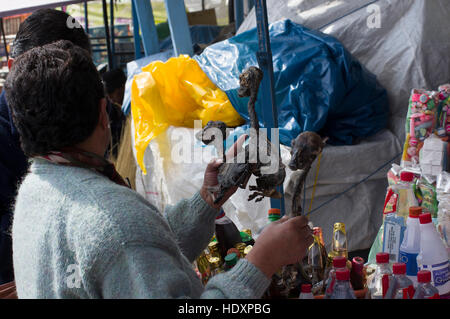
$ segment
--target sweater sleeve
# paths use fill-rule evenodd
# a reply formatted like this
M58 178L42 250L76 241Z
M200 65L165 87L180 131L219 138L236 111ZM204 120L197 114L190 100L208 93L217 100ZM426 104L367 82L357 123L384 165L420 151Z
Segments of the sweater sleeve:
M248 298L260 298L269 285L271 281L250 262L244 259L240 260L233 269L228 272L214 276L206 286L203 292L193 291L196 289L192 285L192 279L188 276L195 276L192 269L184 269L182 264L166 250L147 246L133 245L125 247L108 269L104 278L101 289L103 298L109 299L114 298L160 298L164 299L181 298L198 298L199 293L201 298L210 298L214 299L225 298Z
M205 248L213 236L214 230L214 221L219 211L213 208L206 203L198 192L190 199L181 200L177 205L166 208L163 214L168 222L177 239L177 242L183 253L188 259L192 263Z

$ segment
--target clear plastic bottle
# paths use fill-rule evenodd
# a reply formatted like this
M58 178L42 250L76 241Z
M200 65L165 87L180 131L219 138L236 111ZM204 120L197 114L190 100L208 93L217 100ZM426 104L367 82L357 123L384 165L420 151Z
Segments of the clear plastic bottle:
M340 256L344 256L342 257L348 258L347 241L345 226L345 224L339 222L334 224L333 236L332 249L333 257Z
M422 271L418 271L417 276L418 285L416 289L414 294L413 299L440 299L439 293L438 289L434 287L431 283L431 272L426 270L420 270Z
M352 288L349 281L350 277L350 273L348 269L343 269L345 270L340 270L336 271L336 283L332 293L330 297L330 299L356 299L356 297Z
M422 212L422 207L412 206L409 210L409 216L406 223L407 227L404 233L404 237L399 250L399 261L406 264L406 274L409 279L413 282L414 287L418 286L417 285L417 257L420 251L420 227L419 216Z
M325 292L324 299L329 299L333 291L334 287L336 283L336 277L335 275L337 270L345 270L346 268L347 259L345 257L339 256L333 258L333 267L330 269L328 277L326 281L326 287Z
M389 254L384 252L376 254L376 263L377 263L375 272L368 282L368 291L370 299L383 299L386 293L389 286L389 283L392 272L389 265Z
M406 264L402 263L395 263L392 268L393 268L393 274L388 291L384 299L412 299L414 295L414 288L413 283L406 275L406 268L407 270Z
M433 285L438 289L441 296L450 293L450 272L447 251L439 235L435 226L432 221L431 214L429 213L419 215L421 237L420 242L420 251L417 257L418 270L429 270L431 273L431 280Z
M323 258L322 249L319 236L313 235L314 241L311 245L308 250L308 274L310 278L312 285L314 285L323 280L325 270L323 266L324 264L322 258Z
M397 205L397 216L402 216L406 219L409 213L409 208L413 206L418 206L418 202L415 196L414 191L414 173L406 171L400 172L400 180L394 187L394 191L398 194Z
M299 299L314 299L313 295L311 291L311 287L312 288L311 284L302 284L301 287L301 292L299 296Z

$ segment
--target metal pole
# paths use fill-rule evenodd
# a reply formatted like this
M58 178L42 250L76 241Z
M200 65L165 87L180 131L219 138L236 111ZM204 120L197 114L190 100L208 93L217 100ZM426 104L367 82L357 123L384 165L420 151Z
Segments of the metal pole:
M103 14L104 24L106 43L108 55L108 63L109 69L110 71L113 67L112 55L110 43L110 38L108 22L107 5L106 0L102 0Z
M271 128L278 128L278 114L275 96L274 81L272 55L270 43L270 38L268 28L268 18L267 13L266 0L255 0L255 11L256 15L259 47L258 52L256 53L259 66L264 74L260 88L261 96L260 102L262 107L262 118L264 125L268 131L268 138L271 139ZM272 208L280 208L282 217L285 213L284 200L284 193L283 186L277 187L277 189L282 195L281 200L270 198Z
M89 36L89 30L88 13L88 4L86 0L84 3L84 7L85 23L85 31Z
M133 30L134 43L135 51L135 59L139 59L142 57L141 50L141 49L140 29L137 15L134 1L132 1L132 10Z
M114 68L115 64L115 32L114 13L114 0L110 0L110 16L111 32L111 44L112 60L113 64L110 69Z
M4 18L0 18L0 24L2 35L4 47L5 53L7 60L9 60L9 54L7 48L6 36L4 28L3 19Z

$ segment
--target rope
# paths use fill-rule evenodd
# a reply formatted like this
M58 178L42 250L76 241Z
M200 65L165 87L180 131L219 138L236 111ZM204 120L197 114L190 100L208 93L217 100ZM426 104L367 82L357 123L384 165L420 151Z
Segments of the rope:
M310 205L309 208L307 215L307 218L311 212L313 202L316 188L317 183L318 179L318 175L320 167L320 163L322 155L322 152L319 154L318 161L316 169L316 173L313 188Z
M355 187L364 182L377 173L392 162L398 157L403 154L403 151L396 155L391 159L378 168L376 170L360 181L352 185L342 192L334 196L317 207L312 210L308 212L308 215L314 212L319 210L319 209L333 201L346 193ZM304 187L304 197L306 193L306 190L305 192L306 187Z

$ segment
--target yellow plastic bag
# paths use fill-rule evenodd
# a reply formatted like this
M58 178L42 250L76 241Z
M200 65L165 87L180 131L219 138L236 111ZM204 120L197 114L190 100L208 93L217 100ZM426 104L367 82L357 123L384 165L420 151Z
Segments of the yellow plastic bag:
M135 146L137 154L137 161L145 175L147 173L143 164L144 153L150 141L172 125L192 128L195 120L202 120L203 127L209 121L222 121L231 127L240 125L245 122L233 107L226 94L215 86L199 66L197 62L185 54L178 57L174 57L165 62L155 61L144 67L141 73L133 78L131 90L131 109L135 131Z

